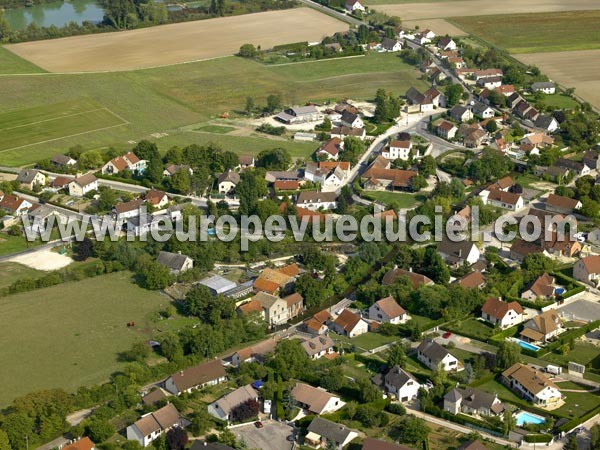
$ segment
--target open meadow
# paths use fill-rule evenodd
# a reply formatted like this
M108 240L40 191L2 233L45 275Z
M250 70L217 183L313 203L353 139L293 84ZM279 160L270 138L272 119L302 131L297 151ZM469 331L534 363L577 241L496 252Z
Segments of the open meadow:
M127 141L145 139L155 140L151 135L157 133L168 134L156 141L162 152L172 145L188 145L193 143L220 142L239 153L257 153L256 149L283 146L296 156L309 156L315 145L294 142L194 131L225 112L233 112L242 110L249 95L257 105L265 105L268 94L280 94L285 104L303 104L308 101L335 100L348 97L358 100L372 98L379 87L401 94L412 85L422 89L427 84L420 80L420 73L393 54L370 54L363 57L313 61L271 66L238 57L229 57L175 66L124 72L84 74L51 74L12 76L0 76L0 129L10 128L15 123L25 124L17 137L19 141L10 145L0 142L0 165L18 166L32 163L79 144L85 148L132 147ZM102 124L75 123L60 118L65 107L85 111L89 106L102 112ZM36 116L49 118L54 125L51 130L42 127L45 136L31 123Z
M2 322L0 329L0 359L2 363L0 374L0 406L5 406L16 397L36 390L48 388L62 388L71 391L81 386L102 382L126 363L118 362L118 353L129 349L133 343L147 339L156 325L149 319L152 314L164 309L169 302L166 297L156 292L143 290L131 282L131 273L121 272L7 297L0 299L0 315ZM125 325L130 321L135 321L136 326L130 329Z
M460 17L453 18L451 21L467 32L481 38L498 47L505 49L514 54L523 53L551 52L596 49L600 48L600 11L569 11L544 14L515 14ZM498 27L497 23L502 23L503 27Z
M289 10L275 11L166 25L119 32L94 34L42 41L37 41L7 45L7 49L38 66L51 72L81 72L126 70L162 66L236 54L242 44L251 43L267 49L279 44L305 41L312 42L322 40L325 36L349 29L347 24L310 8L298 8Z

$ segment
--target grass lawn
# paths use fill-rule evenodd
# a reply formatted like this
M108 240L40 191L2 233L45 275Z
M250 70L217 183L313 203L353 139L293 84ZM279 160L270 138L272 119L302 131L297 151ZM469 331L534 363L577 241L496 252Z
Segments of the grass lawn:
M572 109L577 108L578 104L574 99L569 96L562 94L559 93L551 95L542 94L542 101L549 107L556 109ZM536 102L532 96L524 96L525 99L532 102Z
M541 358L551 363L567 366L570 361L588 366L589 365L594 368L600 368L600 348L599 348L592 344L577 341L573 350L569 351L565 356L557 353L552 352L542 356Z
M594 393L584 392L562 392L566 396L565 400L566 404L560 408L554 411L557 414L562 416L571 418L574 417L579 417L584 415L600 405L600 396Z
M44 70L21 58L11 52L0 46L0 74L13 74L36 73L42 73Z
M112 373L126 364L118 361L118 353L129 349L134 342L142 341L149 338L155 328L151 316L168 306L169 300L158 293L141 289L131 282L131 273L121 272L7 297L0 300L0 315L3 319L3 325L0 329L0 359L3 363L3 369L0 373L0 406L5 406L15 397L35 390L58 387L71 391L81 386L102 382ZM136 325L132 330L125 325L129 321L135 321Z
M485 342L489 338L493 335L494 329L481 321L474 318L468 318L468 319L460 321L455 324L449 325L445 325L447 329L457 334L461 334L466 333L470 336L474 336L477 339Z
M345 336L333 335L334 342L341 342L344 346L353 345L365 350L370 350L386 344L400 340L399 336L386 336L379 333L368 332L353 338L349 338Z
M416 194L386 191L364 191L362 196L368 199L385 205L396 204L400 208L412 208L416 206L419 201L420 197Z
M600 20L600 11L566 11L562 12L523 14L515 14L463 17L454 17L452 22L464 30L512 53L532 53L600 49L600 33L598 33L598 24Z
M53 129L53 137L63 137L53 141L0 152L0 165L17 166L35 162L78 144L87 149L114 147L124 149L132 146L128 141L144 139L155 140L163 150L172 144L184 145L212 140L230 146L231 150L238 151L236 144L243 143L245 153L260 142L263 148L281 146L294 148L296 153L306 154L307 143L298 144L287 141L277 141L266 138L242 138L215 133L181 132L183 127L201 123L217 118L224 112L236 113L244 108L248 96L252 97L258 106L264 105L269 94L279 94L286 105L350 97L357 100L373 98L379 87L401 94L412 85L421 89L427 88L417 69L402 62L395 54L370 54L365 57L270 66L238 57L229 57L175 66L125 72L76 74L44 74L40 76L3 76L0 94L0 114L9 113L88 99L127 121L124 125L69 137L71 123L61 122L65 129ZM168 133L167 137L157 139L150 136L156 133Z
M2 277L0 277L0 289L8 287L15 282L22 279L28 278L32 279L39 278L45 275L45 272L40 271L33 269L21 264L9 262L0 263L0 273L2 273Z
M9 235L5 233L0 233L0 256L19 252L26 249L36 247L42 244L38 241L34 242L30 242L23 236L19 236Z
M479 389L491 393L497 393L499 398L506 401L511 402L523 400L515 394L502 384L495 380L491 380L476 387Z
M195 129L195 131L205 132L207 133L226 134L236 129L234 127L219 125L208 124Z

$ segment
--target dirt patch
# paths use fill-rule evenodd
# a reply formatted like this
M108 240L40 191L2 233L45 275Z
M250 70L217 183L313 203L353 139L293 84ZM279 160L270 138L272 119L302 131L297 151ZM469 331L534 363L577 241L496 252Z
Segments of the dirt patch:
M269 12L167 25L129 31L90 35L9 45L5 47L25 59L51 72L74 72L115 71L154 67L225 56L235 54L244 43L252 43L266 49L280 44L304 41L320 41L324 36L349 29L347 24L308 8L297 8L290 10Z
M404 20L486 15L511 13L512 14L523 13L567 11L572 10L591 10L600 9L600 3L596 0L506 0L502 1L492 0L467 0L463 1L454 1L450 4L442 3L419 3L380 5L373 5L374 8L388 14L400 16Z
M44 271L51 271L60 269L67 266L73 262L71 258L65 255L61 255L50 250L41 250L39 251L14 257L9 260L11 262L19 263L34 269Z
M415 20L403 21L403 25L410 28L414 28L418 26L420 30L429 29L439 35L447 35L457 37L468 35L464 31L454 25L443 19L423 19L421 20Z
M540 68L542 72L555 81L568 88L573 87L576 94L596 107L600 109L600 50L586 50L581 51L523 54L515 56L525 64L533 64Z

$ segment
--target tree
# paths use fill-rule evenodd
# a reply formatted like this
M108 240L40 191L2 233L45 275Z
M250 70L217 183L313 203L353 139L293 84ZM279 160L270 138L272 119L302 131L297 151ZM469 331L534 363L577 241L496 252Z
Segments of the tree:
M423 419L410 415L406 415L401 417L399 421L397 422L395 434L401 443L418 444L424 442L427 438L429 432L429 428Z
M144 288L151 290L156 290L165 289L171 283L171 274L169 268L154 261L140 258L137 265L138 267L137 276L140 283Z
M503 430L505 435L508 435L510 431L514 430L516 426L516 420L512 412L508 410L505 410L503 416Z
M435 159L432 155L427 155L422 158L419 167L420 173L425 177L435 175L437 166Z
M417 175L411 178L411 187L412 191L416 192L428 186L426 179L421 175Z
M267 97L267 101L266 110L267 112L272 113L276 111L277 110L281 109L282 105L282 103L281 96L276 94L272 94Z
M26 442L23 436L33 436L34 430L35 420L24 413L14 413L4 417L2 424L2 428L7 435L10 443L10 447L14 450L26 450Z
M261 151L256 157L256 166L264 168L268 170L287 170L291 164L292 160L290 155L287 150L280 148L270 149Z
M576 433L570 433L568 437L567 443L563 446L563 450L578 450L579 448Z
M161 353L165 357L170 361L177 361L183 358L183 349L180 341L177 335L171 333L167 333L161 337L159 341Z
M381 398L382 395L380 390L367 378L361 378L356 381L356 387L358 391L358 395L361 403L368 403L373 402Z
M115 431L115 427L105 418L97 418L92 416L86 423L85 427L86 433L90 438L93 442L100 443L114 435Z
M10 31L10 27L7 20L5 16L4 9L0 10L0 42L1 42L7 39L9 35Z
M103 165L104 161L102 155L99 151L95 150L90 150L80 155L78 162L79 166L86 169L94 169L98 168Z
M250 115L254 110L255 109L255 105L254 101L252 97L248 96L246 99L246 104L245 109L246 113Z
M584 216L592 218L597 218L600 214L600 203L597 202L586 196L580 198L582 205L579 211Z
M463 89L460 84L451 84L445 89L446 102L448 107L452 107L456 105L460 100L461 96L463 92Z
M0 450L11 450L10 444L9 440L8 435L5 431L0 429Z
M249 44L243 44L240 48L240 49L238 53L239 56L247 58L251 58L257 56L259 52L258 51L256 47L252 44L247 43Z
M166 435L166 439L170 449L173 450L183 450L188 442L188 437L187 433L183 428L179 427L174 427L169 430Z
M530 254L525 257L522 264L522 269L528 271L532 278L540 276L544 273L552 271L554 267L554 262L543 254L539 253Z
M82 242L79 243L77 247L77 261L84 261L93 255L93 242L87 237L85 237Z
M405 351L403 347L399 344L395 344L389 348L388 356L387 361L387 367L391 369L396 366L404 367L407 359Z
M104 13L105 13L104 21L110 23L114 28L121 29L125 29L130 27L133 22L137 21L137 16L135 6L132 0L103 0Z
M498 366L502 369L506 369L510 367L519 362L521 353L521 347L515 342L505 340L500 343L497 353L497 360Z
M487 132L494 133L498 130L498 126L496 121L494 120L490 120L486 125Z
M249 419L257 417L259 412L260 406L258 402L254 399L250 399L238 405L231 410L231 417L233 421L238 422L243 422Z
M267 195L268 191L265 179L256 172L252 171L244 171L240 177L240 181L236 187L236 193L239 198L240 204L239 210L242 215L249 215L255 213L259 199Z

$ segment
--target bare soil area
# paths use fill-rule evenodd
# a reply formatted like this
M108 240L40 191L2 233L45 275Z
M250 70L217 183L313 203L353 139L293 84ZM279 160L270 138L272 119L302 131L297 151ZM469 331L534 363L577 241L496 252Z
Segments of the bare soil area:
M41 250L39 251L17 256L9 260L11 262L19 263L34 269L44 271L51 271L60 269L66 267L74 261L68 256L59 254L50 250Z
M308 8L297 8L289 10L275 11L153 27L128 31L98 34L16 44L6 46L10 51L48 71L61 73L115 71L155 67L219 57L235 54L244 43L251 43L267 49L280 44L306 41L311 42L320 41L323 37L348 29L348 24Z

